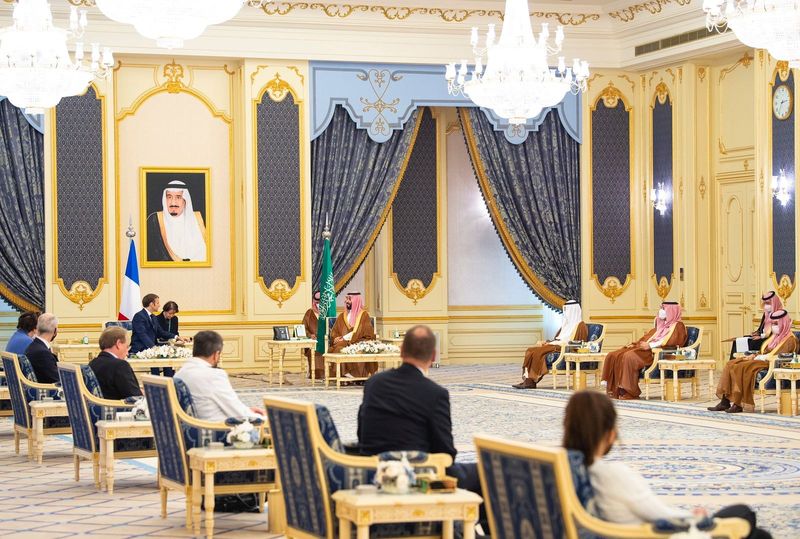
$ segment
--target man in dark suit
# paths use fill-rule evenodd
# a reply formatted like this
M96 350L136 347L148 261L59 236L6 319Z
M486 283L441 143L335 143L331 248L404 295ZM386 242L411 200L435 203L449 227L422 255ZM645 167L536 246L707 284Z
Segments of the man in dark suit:
M25 350L25 355L30 362L37 379L38 383L54 383L60 381L57 368L58 357L51 350L51 344L57 335L58 319L51 313L44 313L38 317L36 335L31 343Z
M100 334L99 343L102 352L88 364L98 380L103 397L107 399L123 399L134 396L141 396L142 393L132 368L126 360L128 354L127 331L120 327L108 327Z
M157 340L166 341L171 339L175 339L178 335L163 330L158 323L154 314L160 309L160 298L155 294L150 293L144 296L142 301L143 309L135 314L132 320L132 335L131 340L130 353L134 354L157 345ZM171 376L175 373L172 368L165 368L163 373L167 376ZM160 375L160 368L152 368L150 374Z
M457 453L452 435L449 392L426 376L435 359L436 338L428 326L418 325L408 330L401 347L402 364L399 368L375 374L367 380L358 416L358 435L360 452L365 455L374 455L386 451L422 451L430 453L447 453L455 459ZM454 463L446 473L457 478L459 487L481 494L479 478L476 463Z

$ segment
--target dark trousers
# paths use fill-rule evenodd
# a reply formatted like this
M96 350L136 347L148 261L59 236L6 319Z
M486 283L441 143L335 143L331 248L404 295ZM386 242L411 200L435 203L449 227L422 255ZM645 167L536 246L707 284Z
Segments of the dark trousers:
M446 473L458 480L458 487L475 493L482 497L483 495L476 463L454 463L452 466L446 469ZM482 503L479 509L479 521L485 533L489 534L489 529L488 520L485 508L486 503Z
M164 369L163 367L163 375L166 377L173 377L175 372L173 368L169 367L165 367ZM161 375L161 373L162 369L158 368L151 368L150 373L155 376L157 376Z
M712 516L715 518L741 518L747 521L750 525L750 533L745 539L772 539L771 534L765 530L757 528L756 515L748 506L741 504L726 507L717 512Z

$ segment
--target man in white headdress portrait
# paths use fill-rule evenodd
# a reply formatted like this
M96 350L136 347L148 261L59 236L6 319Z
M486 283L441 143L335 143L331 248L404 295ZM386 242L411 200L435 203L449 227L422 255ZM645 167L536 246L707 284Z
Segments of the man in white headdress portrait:
M191 195L184 181L174 180L167 184L162 194L162 210L151 213L147 218L147 261L178 261L207 262L207 233L201 212L193 210Z

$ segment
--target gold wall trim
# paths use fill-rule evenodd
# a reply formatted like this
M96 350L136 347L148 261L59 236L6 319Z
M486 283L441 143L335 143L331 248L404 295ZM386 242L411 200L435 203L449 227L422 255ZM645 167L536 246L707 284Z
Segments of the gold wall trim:
M105 95L101 94L96 84L92 82L79 96L84 96L91 87L96 95L95 99L100 101L101 113L101 152L102 186L101 197L103 205L103 275L94 285L83 280L74 281L68 290L63 280L59 275L58 264L58 232L57 227L58 219L57 140L57 111L55 106L48 111L49 118L51 169L51 205L53 228L53 282L67 299L78 305L79 310L83 311L84 305L92 301L109 281L108 260L106 249L106 244L108 236L108 211L106 201L107 154L106 131L106 108ZM13 296L22 301L18 296Z
M539 304L523 304L519 305L448 305L448 311L474 311L478 310L487 311L514 310L543 310L543 305Z
M651 322L654 320L654 316L650 315L608 315L606 316L600 315L590 316L588 320L597 321L632 321ZM717 322L717 316L683 316L680 320L685 321L700 322L704 321L709 322Z
M544 284L530 267L517 247L499 212L496 200L490 186L484 163L481 159L471 121L463 108L459 107L458 111L463 128L465 138L480 185L495 227L504 245L516 268L527 283L545 302L562 307L566 300L557 295Z
M589 219L589 231L593 230L593 179L592 175L593 163L592 155L593 151L591 138L593 114L601 100L606 108L615 108L621 100L624 107L629 116L629 178L630 235L630 249L629 272L622 283L617 276L609 276L601 283L598 275L594 270L594 235L590 233L589 238L590 244L589 248L591 279L603 295L609 299L612 304L626 291L635 278L635 251L633 202L634 196L634 168L635 133L633 108L622 92L611 81L595 99L589 108L587 119L589 138L588 162L587 173L589 177L588 186L588 199L590 204Z
M254 193L253 215L255 244L254 249L254 273L257 282L264 293L271 299L277 302L279 308L298 291L300 284L306 280L306 262L302 250L305 243L305 210L304 206L305 194L305 183L304 179L305 163L305 137L304 102L296 90L286 81L280 77L280 72L276 71L274 77L263 86L252 101L252 135L251 139L253 146L253 177L252 182ZM260 239L259 232L258 179L257 108L263 101L265 96L275 102L280 102L286 99L287 95L291 95L298 114L299 185L300 253L300 275L295 276L294 284L290 286L285 279L275 279L268 287L260 273L259 264ZM258 66L251 76L251 83L262 68L269 66ZM298 76L303 80L302 75L297 71Z
M732 72L736 69L741 65L745 68L749 67L753 60L753 58L747 50L740 59L730 66L722 69L719 75L719 81L721 82L728 74Z
M359 268L370 251L388 216L401 183L406 171L409 160L414 148L421 121L421 114L422 108L420 108L417 113L418 114L412 134L410 143L405 156L395 184L386 205L375 227L366 244L356 259L354 263L335 284L335 290L338 292L348 283Z
M230 315L236 312L237 275L236 266L236 230L234 217L235 209L235 187L236 171L234 122L230 116L218 110L206 95L188 86L183 85L178 88L180 92L189 94L200 100L208 109L214 118L219 118L227 124L229 143L228 154L230 183L229 188L230 226L230 262L231 274L230 305L229 309L191 310L180 311L185 315ZM120 232L120 164L119 123L128 117L136 114L143 103L152 96L167 91L166 83L158 84L157 71L161 64L125 64L129 67L152 68L155 86L139 95L131 106L114 115L115 186L115 230ZM226 64L222 66L201 66L197 68L221 70L228 76L229 100L230 111L235 111L234 77L241 68L231 74ZM122 64L120 60L113 74L114 108L116 113L117 89L119 74ZM121 261L122 254L120 241L116 241L116 259L118 272L124 268ZM122 288L117 285L116 304L120 304ZM178 75L168 74L164 64L164 75L173 77L173 80L179 80ZM194 67L188 66L190 71Z
M411 278L405 286L400 282L397 274L394 270L393 243L393 210L389 213L387 230L388 242L388 264L392 280L399 291L412 300L415 305L431 291L436 283L441 277L441 271L442 263L441 259L442 227L442 186L443 182L442 165L444 157L444 140L440 135L442 118L441 114L436 114L431 107L421 107L418 112L420 124L425 110L429 110L435 123L436 145L436 217L437 239L437 269L431 276L430 284L426 287L421 279Z
M608 13L609 17L625 23L633 21L637 13L647 12L653 15L660 13L665 5L673 3L673 0L651 0L646 2L634 4L624 8ZM691 0L674 0L674 3L683 6L691 4Z
M44 310L44 306L37 306L20 297L12 291L4 284L0 282L0 293L14 306L26 311L40 311Z

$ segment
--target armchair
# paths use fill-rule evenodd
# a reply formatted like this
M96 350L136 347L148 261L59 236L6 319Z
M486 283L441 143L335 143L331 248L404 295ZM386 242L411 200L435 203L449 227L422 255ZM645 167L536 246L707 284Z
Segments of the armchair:
M264 402L269 418L281 481L288 487L282 490L286 507L287 537L323 537L330 539L337 537L338 522L335 518L335 507L331 497L335 492L371 482L379 461L391 456L350 456L343 453L343 447L327 408L309 403L285 399L265 397ZM411 463L418 471L424 470L441 476L453 460L449 455L416 453L408 455ZM403 525L380 525L375 527L378 537L405 535L430 535L434 525L423 523Z
M771 352L766 352L766 346L771 339L767 339L761 347L761 353L767 357L768 362L762 370L758 372L755 378L755 388L760 396L760 412L765 413L765 397L767 393L776 394L776 383L773 371L775 370L778 357L777 353L777 349ZM793 334L800 343L800 332L795 331ZM780 409L780 404L778 401L777 405Z
M645 385L645 400L649 400L649 392L651 383L660 382L661 376L659 369L659 361L666 352L661 348L654 348L653 351L654 360L650 366L643 368L640 372L640 379L644 381ZM685 349L695 349L699 355L699 348L702 336L702 328L690 326L686 326L687 338L684 345L679 348ZM664 386L662 383L661 389L664 393Z
M194 407L190 392L182 381L167 377L143 375L142 379L154 433L159 469L158 485L161 496L161 517L166 518L168 490L177 490L183 492L186 498L186 528L192 529L192 486L187 453L189 449L206 446L211 442L223 442L231 428L224 423L211 422L192 417ZM257 493L259 497L259 507L263 511L265 495L269 494L270 523L278 516L272 514L277 504L271 501L277 490L274 475L270 470L258 470L254 472L218 472L215 477L215 494Z
M19 455L20 435L25 435L28 445L28 457L33 459L33 419L31 414L30 403L45 397L57 398L58 388L55 384L42 384L37 382L33 369L26 356L3 352L1 356L5 375L8 382L9 395L11 400L14 422L14 433L15 453ZM71 433L68 417L45 417L43 435L66 434Z
M479 463L478 467L493 539L514 539L520 537L581 539L628 538L668 538L679 529L662 529L653 524L619 524L606 522L590 514L594 495L582 454L562 449L508 441L493 437L475 436L475 443ZM713 536L741 539L749 532L749 524L741 518L714 519Z
M699 396L698 382L699 370L705 369L709 371L709 385L713 387L713 373L716 367L716 362L712 359L699 359L700 347L702 341L703 327L687 326L687 338L680 350L695 350L695 360L665 360L666 353L659 349L655 360L650 368L646 369L645 381L646 387L646 399L649 398L649 383L655 378L650 374L657 368L660 379L662 399L666 400L670 393L668 386L671 381L673 385L672 392L674 402L680 400L681 390L680 384L686 381L690 381L692 386L692 397ZM664 371L673 371L673 378L665 380Z
M562 345L559 352L551 352L545 356L545 361L549 369L549 373L552 377L553 381L553 389L557 389L557 378L558 374L564 374L567 389L569 385L567 366L564 355L567 351L567 345ZM602 350L602 346L605 335L605 328L604 324L587 324L588 333L587 342L593 342L599 345L598 352ZM594 374L596 382L598 375L598 371L600 362L594 362L590 363L586 363L581 367L581 371L587 373Z
M73 443L74 476L76 481L80 480L80 460L88 460L92 463L93 477L96 488L100 488L100 448L96 424L97 420L110 420L115 418L117 412L128 411L134 406L122 400L114 400L104 399L94 373L88 365L78 365L59 363L58 369L72 427ZM114 439L114 459L151 457L157 456L152 438Z

